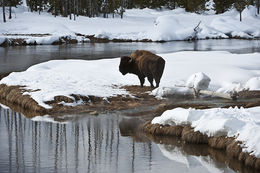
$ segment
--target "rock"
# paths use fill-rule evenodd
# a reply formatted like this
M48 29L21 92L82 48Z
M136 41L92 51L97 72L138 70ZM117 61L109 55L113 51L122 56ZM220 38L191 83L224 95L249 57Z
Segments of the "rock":
M93 111L88 114L92 115L98 115L98 112L97 111Z

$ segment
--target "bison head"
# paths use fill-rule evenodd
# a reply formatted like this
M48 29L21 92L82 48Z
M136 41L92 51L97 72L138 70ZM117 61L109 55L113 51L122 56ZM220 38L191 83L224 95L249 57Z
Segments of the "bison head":
M132 65L133 61L132 58L131 58L127 56L123 56L122 58L121 56L121 59L119 67L119 71L124 75L130 72L131 70L132 72Z

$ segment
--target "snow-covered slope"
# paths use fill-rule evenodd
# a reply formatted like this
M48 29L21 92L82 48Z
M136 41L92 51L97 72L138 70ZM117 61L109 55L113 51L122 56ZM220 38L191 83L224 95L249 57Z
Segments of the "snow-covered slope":
M1 25L0 30L0 36L4 34L50 34L53 36L75 36L75 33L79 33L88 35L95 34L95 36L100 37L137 40L144 39L150 39L154 41L163 40L167 41L174 40L184 40L194 36L194 28L201 20L201 24L199 25L197 37L201 39L210 38L228 38L228 36L246 38L260 37L260 16L256 16L256 9L251 6L243 11L243 21L239 22L239 15L237 11L232 10L220 15L210 14L198 14L185 12L184 9L179 8L174 10L166 10L160 11L148 9L135 9L127 10L124 14L124 18L120 19L118 15L116 18L90 18L82 16L77 17L76 21L65 18L59 16L55 17L45 12L41 13L42 14L28 12L28 8L21 6L15 10L15 17L6 23L2 23L2 12L0 12L0 21ZM4 36L7 37L17 37L15 36Z

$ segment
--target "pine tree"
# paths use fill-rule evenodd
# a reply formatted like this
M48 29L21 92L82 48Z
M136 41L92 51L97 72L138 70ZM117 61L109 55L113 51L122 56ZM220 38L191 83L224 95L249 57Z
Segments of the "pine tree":
M217 14L223 13L232 7L232 4L237 0L213 0L214 4L214 7Z
M245 0L237 0L236 2L235 0L234 7L239 11L240 17L240 21L242 21L242 12L245 8L247 4L247 1Z

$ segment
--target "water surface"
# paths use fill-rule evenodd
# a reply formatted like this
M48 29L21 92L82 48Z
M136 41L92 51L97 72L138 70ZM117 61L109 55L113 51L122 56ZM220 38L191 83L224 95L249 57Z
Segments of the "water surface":
M40 119L45 121L34 121L21 114L0 106L0 172L116 172L179 172L212 173L225 172L229 173L236 172L255 173L256 171L244 167L236 161L231 160L221 151L213 151L206 146L187 145L182 143L179 139L157 139L145 136L137 131L137 125L144 120L142 117L133 118L124 116L121 112L96 116L91 116L86 114L74 115L67 115L54 119ZM149 50L155 53L167 53L187 50L188 51L228 51L234 53L249 53L260 52L260 40L230 40L204 40L193 42L178 41L163 43L107 43L64 45L55 46L51 45L34 46L0 47L0 78L13 71L21 71L26 69L32 65L54 59L80 59L91 60L109 58L113 58L129 54L137 49L142 49ZM63 121L59 124L57 121ZM51 122L45 122L47 120Z
M67 115L60 118L60 120L71 119L62 123L52 122L33 121L20 114L8 109L0 107L0 168L1 172L101 172L152 172L213 173L225 172L230 173L237 171L254 172L235 164L235 168L227 161L215 158L224 158L227 156L221 152L217 151L216 157L212 157L209 153L209 148L204 146L195 145L186 145L177 139L160 140L152 140L148 138L143 134L136 131L136 127L139 123L141 119L128 117L118 114L107 114L96 116L92 116L84 114L80 115Z
M234 53L247 53L260 52L260 40L237 40L223 39L221 40L200 40L195 42L181 41L177 41L162 43L94 43L79 44L61 45L49 45L27 46L5 47L7 48L0 47L0 74L4 74L9 73L15 71L21 71L25 70L32 65L50 60L57 59L79 59L92 60L108 58L114 58L119 57L125 55L129 55L134 51L138 49L143 49L151 51L155 53L165 53L181 51L228 51Z

